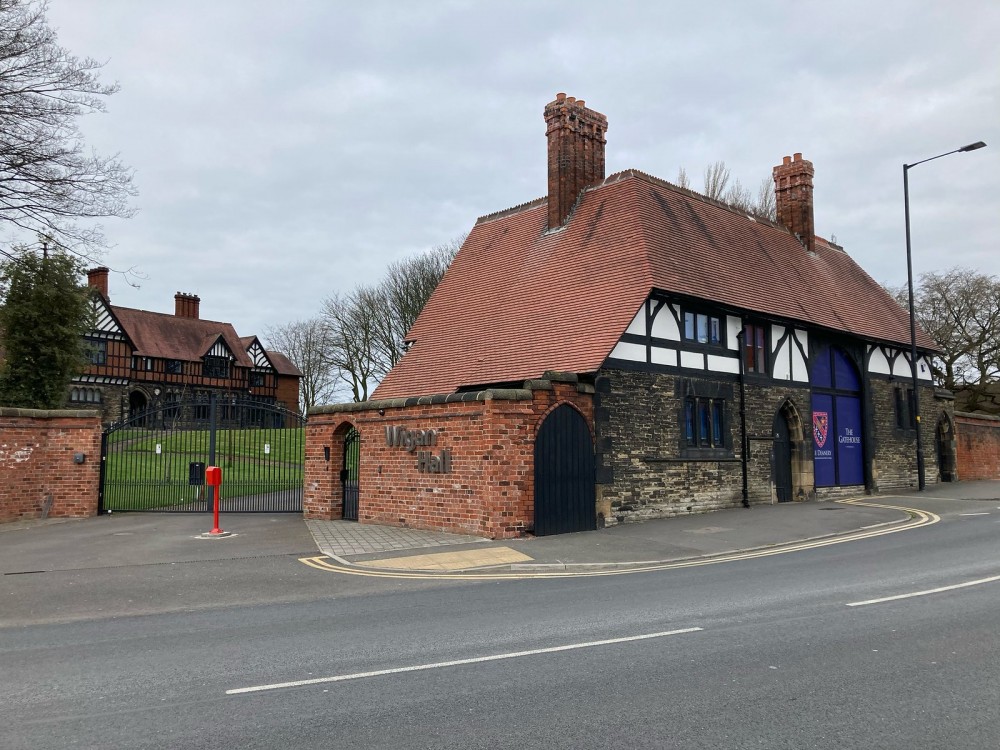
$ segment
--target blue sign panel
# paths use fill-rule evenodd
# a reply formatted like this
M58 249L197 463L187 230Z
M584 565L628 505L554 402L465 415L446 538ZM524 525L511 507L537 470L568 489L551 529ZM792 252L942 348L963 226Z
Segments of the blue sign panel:
M832 379L831 360L830 349L824 348L818 352L812 365L810 382L813 386L829 388L833 385Z
M864 484L864 470L860 398L852 396L836 396L835 401L835 415L836 443L839 486Z
M814 477L816 486L836 486L835 452L836 438L833 431L834 420L833 407L833 396L813 393L812 398L812 432L814 448Z
M834 371L834 387L841 390L860 391L860 382L856 371L853 365L844 352L839 349L833 349Z

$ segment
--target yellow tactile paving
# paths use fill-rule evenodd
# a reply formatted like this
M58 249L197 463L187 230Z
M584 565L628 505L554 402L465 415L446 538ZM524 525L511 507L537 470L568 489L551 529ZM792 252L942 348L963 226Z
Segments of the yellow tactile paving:
M483 549L438 553L355 562L359 566L386 569L425 571L457 571L499 565L529 561L534 558L507 547L496 547Z

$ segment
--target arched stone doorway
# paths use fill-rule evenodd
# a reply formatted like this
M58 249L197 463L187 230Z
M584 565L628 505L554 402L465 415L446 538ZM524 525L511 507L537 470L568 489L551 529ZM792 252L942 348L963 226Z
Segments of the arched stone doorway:
M786 400L774 415L773 426L772 475L776 502L785 502L805 499L813 494L813 480L812 467L802 417L792 400Z
M148 400L146 395L142 391L136 390L130 393L129 398L129 420L133 420L136 426L143 426L135 419L148 410Z
M548 414L537 432L534 449L534 534L544 535L596 529L595 482L595 464L592 437L587 421L579 411L568 404L562 404Z

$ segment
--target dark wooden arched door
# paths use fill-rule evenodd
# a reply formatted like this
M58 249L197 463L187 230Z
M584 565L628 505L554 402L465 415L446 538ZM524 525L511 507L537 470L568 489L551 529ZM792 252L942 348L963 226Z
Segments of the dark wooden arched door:
M573 407L564 404L552 411L543 422L536 437L534 452L534 534L547 535L596 529L595 490L595 465L591 434L585 418Z

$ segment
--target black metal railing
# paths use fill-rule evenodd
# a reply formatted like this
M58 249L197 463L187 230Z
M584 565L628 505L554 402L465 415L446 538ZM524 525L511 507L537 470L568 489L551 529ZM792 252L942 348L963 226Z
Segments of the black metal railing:
M211 495L204 482L204 466L215 465L222 468L220 510L231 512L301 512L305 444L304 417L264 401L218 397L214 394L207 400L194 400L157 405L108 428L103 435L100 506L102 511L154 511L195 512L211 510Z

